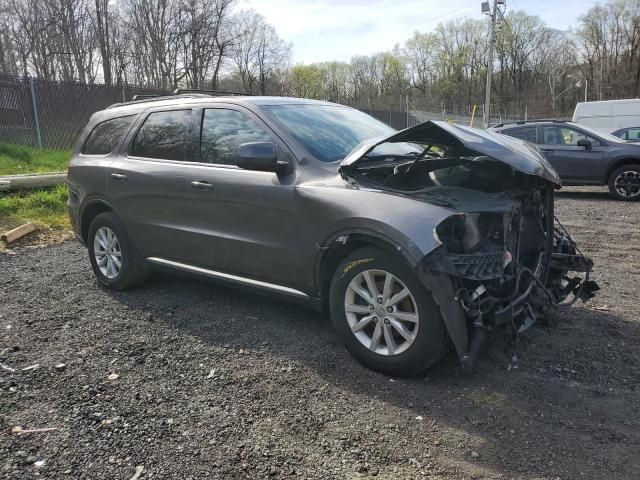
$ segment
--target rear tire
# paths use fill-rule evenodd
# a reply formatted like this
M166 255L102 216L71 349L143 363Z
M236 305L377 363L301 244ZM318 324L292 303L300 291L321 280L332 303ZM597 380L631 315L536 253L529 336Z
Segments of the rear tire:
M640 165L623 165L612 173L609 179L608 184L609 190L612 196L619 200L628 201L635 201L640 200L640 185L634 186L629 184L630 181L636 182L640 182Z
M102 284L114 290L119 290L132 287L141 283L146 279L148 271L145 261L131 242L118 217L112 212L106 212L98 215L94 218L89 228L87 242L90 261L95 275Z
M333 276L330 292L330 305L332 321L336 331L350 353L368 368L393 376L409 376L417 374L439 361L448 351L450 343L440 311L431 294L399 255L374 247L364 247L354 252L342 261Z

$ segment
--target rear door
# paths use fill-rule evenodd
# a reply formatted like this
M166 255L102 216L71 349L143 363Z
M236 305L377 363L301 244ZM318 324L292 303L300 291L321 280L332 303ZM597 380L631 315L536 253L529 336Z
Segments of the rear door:
M110 166L107 178L107 191L129 235L144 256L176 256L183 247L186 240L184 233L186 227L183 212L187 178L182 165L192 160L193 150L192 146L193 120L192 108L152 108L141 115L131 132L122 152Z
M602 141L576 128L560 124L560 125L549 124L540 126L540 147L543 153L559 174L563 181L572 182L597 182L601 180L602 174L604 153L608 147ZM588 139L591 143L591 149L576 145L580 139Z

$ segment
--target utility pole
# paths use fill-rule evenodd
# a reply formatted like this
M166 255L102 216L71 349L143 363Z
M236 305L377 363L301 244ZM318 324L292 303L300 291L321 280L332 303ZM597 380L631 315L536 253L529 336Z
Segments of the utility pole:
M584 97L584 101L587 102L588 92L588 79L585 79L585 86Z
M498 14L503 14L498 9L498 5L505 5L505 0L493 0L493 8L491 9L488 1L482 3L482 12L490 16L491 20L487 62L487 73L485 98L484 119L484 127L489 128L490 114L491 88L493 69L494 50L496 26L498 21Z

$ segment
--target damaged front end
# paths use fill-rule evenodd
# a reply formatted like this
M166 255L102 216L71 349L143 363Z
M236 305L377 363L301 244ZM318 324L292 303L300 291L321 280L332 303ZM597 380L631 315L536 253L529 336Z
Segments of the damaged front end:
M570 306L579 299L587 301L599 288L590 278L593 262L581 253L574 241L554 216L554 190L562 185L558 175L534 145L505 136L439 122L427 122L388 137L361 144L342 163L341 174L360 188L373 187L450 209L452 214L434 226L433 236L439 246L429 253L417 267L416 272L439 305L449 333L465 368L472 370L488 331L507 325L518 336L542 319L549 309Z
M599 288L590 278L593 262L582 254L571 237L553 215L553 189L549 186L543 190L535 190L519 196L515 195L510 209L502 213L476 213L455 215L440 223L436 229L436 235L442 245L424 260L423 268L448 275L453 282L455 294L454 300L461 306L466 318L470 338L466 352L459 352L465 368L470 369L474 366L487 332L501 326L509 326L516 335L524 332L543 318L549 309L570 306L579 299L586 302ZM583 276L570 275L571 271Z

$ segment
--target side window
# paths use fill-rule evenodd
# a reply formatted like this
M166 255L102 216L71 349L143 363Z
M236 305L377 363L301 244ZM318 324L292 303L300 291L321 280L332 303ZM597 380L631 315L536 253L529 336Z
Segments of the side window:
M552 126L542 126L543 139L543 143L547 145L556 145L575 146L579 140L586 138L586 139L590 140L593 146L600 146L600 142L596 139L577 130L568 127Z
M191 117L191 110L177 110L151 113L146 119L137 134L133 142L131 153L134 156L171 160L183 161L187 160L187 142L190 129Z
M640 128L632 128L625 132L625 139L628 140L636 141L640 140Z
M239 111L226 109L205 109L202 122L200 149L200 161L204 163L232 165L236 165L238 146L244 143L251 142L272 142L271 137L253 120L247 115Z
M528 127L523 127L506 130L507 135L523 140L528 141L535 144L537 140L536 137L536 126L526 126Z
M112 152L126 134L132 122L135 115L131 115L111 119L103 122L95 126L87 138L80 152L88 155L106 155Z
M546 145L564 145L565 143L561 128L556 126L542 126L542 143Z

